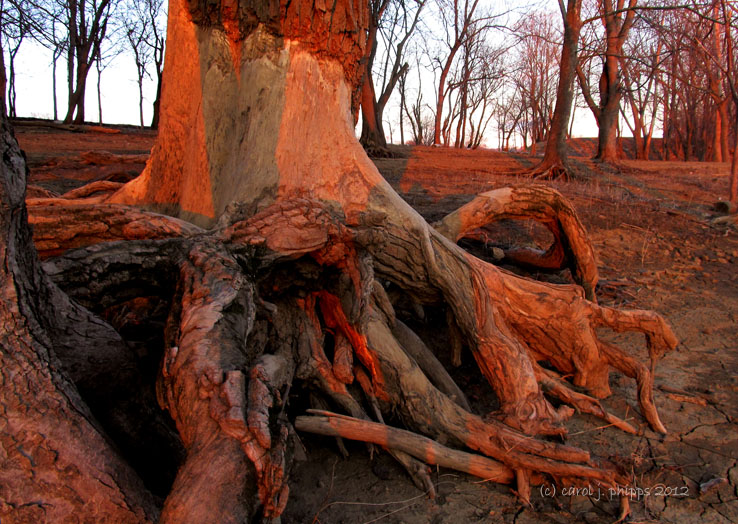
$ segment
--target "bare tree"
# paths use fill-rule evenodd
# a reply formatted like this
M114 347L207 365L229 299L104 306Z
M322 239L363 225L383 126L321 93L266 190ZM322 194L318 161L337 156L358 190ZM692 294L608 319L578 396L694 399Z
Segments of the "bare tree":
M111 10L117 0L66 0L66 20L68 33L67 60L68 106L67 113L64 119L65 123L82 123L85 119L85 96L88 74L94 60L101 52L101 46L106 35L111 14Z
M66 40L57 38L57 30L58 32L56 18L51 20L49 28L48 37L43 40L47 40L46 47L50 49L52 54L52 58L51 62L52 68L51 72L52 80L51 84L53 104L53 119L58 120L59 111L58 108L57 85L57 67L58 62L65 50Z
M444 104L449 93L448 78L459 51L467 40L487 31L492 25L494 20L502 15L492 15L479 10L479 0L438 0L440 21L443 28L443 35L441 43L441 49L433 61L434 67L439 73L437 80L435 117L434 126L434 144L440 145L443 137L443 128L446 127L446 133L450 132L449 124L453 119L451 114L447 115L445 126L443 122Z
M578 60L579 38L582 26L581 12L582 0L567 0L566 5L560 0L559 5L564 27L560 64L560 72L555 107L550 130L542 162L531 171L532 176L538 178L556 178L560 176L567 177L570 170L568 163L568 154L566 148L566 141L573 100L573 83L575 79Z
M420 17L427 0L412 2L408 0L373 0L370 4L370 22L368 42L368 54L365 59L366 73L362 88L361 100L362 118L362 132L360 141L365 148L385 148L387 144L383 126L383 118L384 110L400 78L407 70L409 66L403 59L407 44L417 28ZM383 57L379 64L375 62L380 37L382 41ZM380 80L379 96L377 97L375 87L375 76ZM382 67L375 73L377 64Z
M158 127L159 119L159 112L162 86L163 68L165 53L166 29L166 7L163 0L144 0L146 7L146 13L151 23L151 29L148 40L146 42L152 53L154 66L154 70L156 77L156 90L153 105L153 114L151 123L151 127L155 129Z
M154 50L149 44L153 38L153 27L154 21L149 16L148 4L151 0L133 0L127 3L122 11L121 21L122 29L125 34L126 43L133 56L137 74L137 83L139 99L139 118L140 126L144 128L144 121L143 106L144 100L143 87L144 79L150 76L148 69L154 58Z
M733 102L735 118L735 123L738 123L738 54L735 50L738 46L738 6L733 2L726 0L714 0L709 13L703 15L710 20L713 33L712 41L700 41L696 43L710 60L712 65L719 71L728 87ZM728 206L727 211L731 213L738 213L738 131L734 127L734 151L732 156ZM711 78L711 95L714 96L713 83ZM716 135L716 140L720 139Z
M507 50L506 46L492 47L486 43L482 33L477 33L463 44L458 76L449 82L449 92L456 91L453 110L449 112L451 124L456 123L456 129L454 143L455 147L478 147L482 140L484 131L491 116L487 112L492 106L492 97L499 88L504 77L501 58ZM452 130L449 124L448 131Z
M624 97L630 109L629 115L621 108L624 119L634 138L636 159L649 160L652 140L658 118L659 108L663 100L661 89L662 64L664 53L664 42L657 31L654 31L650 24L641 24L640 28L633 26L632 37L626 44L620 59ZM664 12L656 14L662 20Z
M618 157L617 131L622 91L620 65L623 46L633 23L636 11L637 0L628 0L627 7L624 0L600 0L600 5L602 20L605 30L605 47L602 71L599 86L600 98L598 123L599 127L597 159L607 162L615 162Z
M55 121L58 117L58 103L56 90L57 84L57 64L59 59L68 47L68 40L65 35L65 6L57 0L3 0L0 3L13 4L23 7L24 17L29 29L29 35L35 41L49 50L52 56L51 63L51 85L53 105L53 117Z
M513 81L524 111L521 116L525 121L523 126L531 140L531 154L536 155L536 143L547 140L553 118L559 73L560 73L559 56L561 52L561 32L554 24L553 13L533 12L521 20L515 28L515 32L522 40L517 46L516 62L513 66Z
M410 89L407 85L407 77L409 70L400 77L399 84L401 103L400 111L406 116L411 125L412 137L412 142L417 145L429 145L433 144L433 127L434 117L429 112L429 107L423 100L422 86L423 84L422 66L420 54L416 48L415 53L415 70L417 74L417 85L414 98L410 99L411 94Z
M477 59L473 61L475 72L469 86L469 92L466 105L466 112L468 116L469 134L465 130L466 126L462 124L462 141L470 148L476 148L480 146L490 121L494 116L494 97L502 87L505 76L504 71L503 56L507 52L507 48L503 46L495 48L485 45L479 45Z
M124 49L123 35L120 30L122 28L116 24L116 27L111 28L107 31L107 35L98 48L98 54L93 57L96 73L96 89L98 113L98 123L103 124L102 91L102 74L108 67L114 63L119 56L123 53Z
M506 151L510 149L510 140L518 128L519 123L525 112L525 106L521 95L519 86L515 85L514 89L505 94L497 99L495 106L495 116L498 132L498 147L502 150Z
M33 16L31 4L22 0L0 0L0 38L2 38L1 50L8 50L8 73L5 73L5 63L3 55L3 96L9 116L16 117L16 99L17 95L16 84L16 58L23 42L32 36L33 24L31 17Z

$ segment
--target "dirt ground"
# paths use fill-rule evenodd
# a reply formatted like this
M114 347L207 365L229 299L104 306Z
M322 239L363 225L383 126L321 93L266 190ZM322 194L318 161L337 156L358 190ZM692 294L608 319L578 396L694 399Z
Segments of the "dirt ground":
M614 372L611 377L613 396L604 403L609 410L642 428L639 436L628 435L589 416L574 415L566 441L617 462L632 474L630 522L707 523L738 522L738 242L736 226L712 225L714 201L728 193L728 164L624 161L620 169L604 168L580 157L574 159L578 177L570 181L550 183L574 202L598 252L601 281L598 291L600 303L619 307L654 309L666 317L679 337L681 345L657 365L655 401L669 433L663 437L647 429L638 412L634 382ZM617 496L608 492L568 493L565 486L546 485L534 488L531 507L522 506L508 486L496 485L445 469L434 470L437 498L430 500L383 451L370 454L365 445L347 442L351 457L344 459L333 440L304 435L307 460L298 463L292 473L290 500L282 523L452 523L467 522L534 523L609 523L617 520ZM148 151L155 137L151 132L125 128L106 130L85 128L76 133L27 123L15 129L31 168L31 191L61 193L86 182L100 179L124 181L135 176L142 166L139 155ZM437 148L398 148L398 158L376 160L379 169L402 196L432 222L470 199L474 193L526 180L516 173L535 163L525 155ZM478 253L513 243L546 244L546 232L538 225L522 222L490 226L488 245L468 245ZM493 410L494 399L466 350L461 367L452 372L480 414ZM637 337L607 333L605 338L645 357L643 341ZM441 355L445 347L445 333L428 328L420 333ZM95 156L81 154L90 150L130 155L119 163L95 163ZM568 282L568 274L531 276ZM437 311L424 312L431 325ZM406 318L417 328L418 319Z

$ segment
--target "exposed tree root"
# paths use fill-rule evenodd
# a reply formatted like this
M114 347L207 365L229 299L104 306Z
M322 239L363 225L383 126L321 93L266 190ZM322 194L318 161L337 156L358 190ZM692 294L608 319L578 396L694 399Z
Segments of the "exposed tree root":
M436 387L461 407L468 411L471 411L468 400L463 392L456 384L443 366L420 338L402 322L397 320L392 328L393 334L405 351L413 358L433 384Z
M636 430L632 425L621 419L605 411L600 402L596 399L575 391L554 372L547 370L536 364L536 375L542 387L547 394L554 396L560 400L582 412L594 415L603 419L612 425L622 430L632 434L637 434Z
M383 424L365 421L334 413L314 410L310 412L315 416L298 416L295 421L295 429L302 431L374 443L388 448L401 450L427 463L461 471L494 482L506 484L511 483L514 477L513 471L501 463L483 456L472 454L446 447L433 440L409 431L391 427Z
M538 221L547 227L554 237L554 243L544 252L523 248L511 250L505 253L505 259L517 264L538 269L553 270L569 268L575 281L584 288L585 296L595 302L595 289L598 279L598 274L594 251L585 230L571 204L556 190L541 185L527 185L493 190L481 194L434 225L441 234L455 242L464 237L473 237L478 229L492 222L504 219L530 219Z
M524 174L534 180L561 180L568 181L571 176L571 169L567 164L560 162L547 162L545 161L531 170L525 172Z
M63 194L60 198L72 200L94 197L102 197L110 195L122 187L124 184L119 182L107 181L95 181L78 188L69 191Z
M632 357L599 341L594 331L598 326L646 332L653 363L676 342L660 316L645 312L625 312L602 308L584 298L578 286L556 286L519 278L465 254L432 229L409 236L405 230L389 227L383 216L366 215L360 223L348 224L343 217L315 202L297 199L278 203L259 214L205 237L142 241L138 249L135 242L103 244L75 251L46 264L52 274L72 287L99 296L110 296L113 288L120 289L130 274L116 276L113 268L128 251L129 262L163 259L179 268L179 281L166 331L165 352L158 386L159 400L174 419L188 454L162 511L162 522L199 522L245 518L260 513L267 517L278 516L286 503L290 425L283 416L287 389L294 377L315 386L355 419L359 428L387 428L370 422L362 402L348 387L359 382L371 409L381 422L383 412L397 411L409 426L442 442L468 448L500 462L444 451L469 462L463 471L514 484L523 501L530 497L530 484L542 472L555 478L611 487L627 482L610 466L597 464L584 450L531 438L520 432L564 432L554 424L573 413L566 405L554 412L539 388L582 411L596 415L630 433L634 427L603 410L597 400L572 390L564 381L535 362L545 360L599 397L608 393L607 370L610 365L637 379L642 410L655 429L662 430L651 398L652 371ZM395 318L395 311L374 276L375 271L430 304L446 299L481 368L502 400L503 412L484 419L471 413L462 393L414 333ZM78 221L73 209L122 225L131 214L129 207L75 206L57 215L56 228L78 227L86 243L96 243L109 237L84 233L89 221ZM431 484L424 467L384 433L361 439L389 447L422 487ZM197 228L176 232L168 219L141 213L147 224L139 236L157 239L162 229L172 235L197 234ZM75 285L75 268L85 265L106 276L91 288L85 276ZM338 437L356 438L339 419L327 422ZM219 464L217 477L202 477L206 465ZM517 403L520 381L533 393ZM416 445L412 456L434 464L438 458L420 454ZM278 268L298 265L298 282L293 269L283 279ZM109 238L131 238L114 226ZM273 283L257 292L255 278ZM397 259L413 264L398 272ZM247 278L242 267L255 268L255 276ZM272 324L258 323L257 315L264 315ZM258 500L250 497L248 489L258 492ZM301 299L292 295L303 288ZM78 245L71 241L60 249Z
M58 255L68 250L109 241L166 238L195 235L204 231L192 224L178 219L144 211L134 208L108 204L73 204L63 199L36 199L29 202L29 222L32 226L34 243L41 259Z
M165 354L158 386L159 402L172 414L188 454L162 511L161 522L243 522L253 516L257 507L249 492L256 483L262 514L267 517L279 515L286 505L288 489L284 481L285 474L288 430L284 423L270 424L270 411L276 402L281 408L280 390L291 382L294 371L293 357L283 358L278 351L274 354L261 354L263 349L246 345L246 340L253 328L255 313L253 285L246 279L236 261L222 247L195 244L181 267L179 291L181 306L173 309L168 323ZM212 460L223 467L212 469Z

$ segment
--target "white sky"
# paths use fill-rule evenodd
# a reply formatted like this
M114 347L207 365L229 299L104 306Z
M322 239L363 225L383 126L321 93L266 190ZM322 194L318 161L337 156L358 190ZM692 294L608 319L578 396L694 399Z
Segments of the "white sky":
M24 42L16 58L17 114L22 117L53 118L51 52L33 42ZM109 67L103 71L101 85L103 122L111 124L139 124L138 95L135 66L131 55L124 53L117 57ZM585 108L576 108L573 132L575 137L597 137L597 127L590 111ZM86 121L98 122L97 83L97 73L93 66L89 74L86 97ZM62 57L57 64L57 88L58 116L61 120L66 113L67 105L66 60ZM149 125L152 115L152 104L155 97L156 82L147 78L144 83L144 124ZM396 104L393 99L385 110L385 121L393 123L393 138L399 142L399 130ZM492 120L488 128L484 144L491 148L497 146L497 133ZM409 125L406 121L406 139L410 134ZM390 128L386 123L386 130L389 140ZM518 139L514 146L521 146L522 142Z
M33 42L23 43L16 58L16 86L17 95L16 104L18 117L53 118L51 53L41 46ZM103 70L101 85L103 122L113 124L139 124L139 103L136 70L132 56L121 54L107 69ZM94 66L89 73L86 96L85 113L86 121L97 122L99 117L97 99L97 73ZM59 119L63 119L67 109L66 61L63 57L57 61L57 96ZM147 77L144 82L144 124L150 124L152 116L152 105L155 97L156 83Z

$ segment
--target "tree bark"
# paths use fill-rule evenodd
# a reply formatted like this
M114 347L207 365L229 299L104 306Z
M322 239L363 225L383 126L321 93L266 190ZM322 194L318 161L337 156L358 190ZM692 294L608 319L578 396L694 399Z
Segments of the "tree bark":
M158 129L160 116L160 103L162 87L162 75L161 71L157 71L157 87L155 97L153 104L153 112L151 124L151 129Z
M642 414L655 430L665 432L652 401L653 370L657 360L678 343L663 319L652 312L615 310L596 305L579 285L555 286L515 276L472 256L427 223L383 179L353 135L353 116L358 106L367 12L361 0L343 0L322 8L307 0L243 6L172 0L159 137L143 174L107 197L102 186L64 198L36 200L30 209L42 251L63 256L47 260L46 267L75 295L125 327L155 316L165 325L158 346L157 400L175 424L185 456L161 509L161 522L237 522L259 517L278 518L287 503L292 428L286 412L293 379L319 391L352 417L365 421L395 412L409 428L500 461L500 481L515 481L520 498L527 499L538 472L609 488L628 481L584 450L535 438L536 434L562 435L573 409L565 404L554 409L545 392L615 423L621 419L604 411L596 399L609 395L608 373L613 367L636 379ZM403 329L384 290L385 283L413 302L443 308L499 399L499 409L483 417L467 411L463 395L412 334ZM508 200L502 212L549 221L583 285L594 288L593 259L570 205L549 195ZM129 513L109 520L120 522L156 518L147 493L101 437L90 430L86 442L68 438L68 446L82 451L97 445L85 460L105 459L112 479L96 504ZM597 338L598 328L643 332L648 340L649 366ZM8 305L8 325L21 326L14 339L21 340L36 311L14 313ZM8 235L4 252L31 245L23 213L3 212L26 229L21 244ZM394 453L422 481L423 474L415 459ZM565 374L592 395L577 394L557 373ZM125 346L110 344L112 355L127 361ZM8 283L9 304L25 302ZM84 496L71 509L90 515ZM153 315L155 299L166 294L161 313ZM98 477L80 468L79 477L94 484ZM10 495L24 501L26 486L17 486ZM549 361L557 371L543 372L537 361ZM72 413L56 425L62 429L78 415ZM2 434L18 438L18 424ZM454 238L474 221L464 219ZM111 334L106 323L94 337ZM14 185L11 202L23 201ZM124 489L128 506L117 504ZM458 223L448 217L445 230Z
M561 2L562 15L564 26L564 35L561 54L559 83L557 89L557 97L543 159L529 174L534 178L550 178L567 177L570 171L566 141L568 126L573 100L573 84L577 70L579 38L582 26L581 15L581 0L568 0L566 9Z
M616 162L619 156L617 128L620 111L621 88L620 69L620 62L623 46L634 20L637 0L629 0L626 9L624 0L619 0L613 4L611 0L602 0L603 14L603 24L605 28L606 40L606 47L602 73L600 80L600 98L598 146L597 154L595 158L604 162Z
M2 113L3 117L7 115L6 97L7 81L5 66L4 51L2 43L0 43L0 110Z
M4 326L0 336L2 419L0 441L5 452L0 460L0 481L3 501L0 505L0 517L11 522L61 522L80 514L94 517L97 522L154 522L159 514L153 498L132 469L119 455L98 424L66 372L70 372L83 382L87 373L105 372L100 367L106 365L99 351L92 363L87 361L89 347L122 350L120 338L110 327L79 306L75 306L45 276L36 257L27 223L24 200L26 179L25 163L3 114L2 119L2 177L0 181L0 252L3 284L0 302L0 317ZM59 359L65 356L79 359L76 364L68 358L63 366ZM121 362L113 359L109 364L116 368Z
M387 144L381 119L382 115L377 105L373 79L369 73L362 84L361 93L362 125L361 142L364 147L369 150L386 148Z

